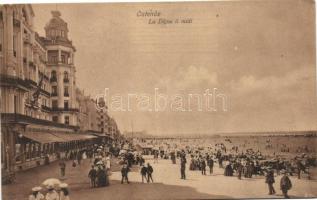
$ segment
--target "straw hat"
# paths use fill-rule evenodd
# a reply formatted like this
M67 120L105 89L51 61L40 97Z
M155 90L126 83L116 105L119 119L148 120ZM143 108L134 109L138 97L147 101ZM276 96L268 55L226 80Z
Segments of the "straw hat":
M33 187L32 190L33 192L37 192L41 190L42 188L39 186L35 186L37 187Z
M66 183L62 183L58 186L60 186L60 188L67 188L68 186L68 184Z

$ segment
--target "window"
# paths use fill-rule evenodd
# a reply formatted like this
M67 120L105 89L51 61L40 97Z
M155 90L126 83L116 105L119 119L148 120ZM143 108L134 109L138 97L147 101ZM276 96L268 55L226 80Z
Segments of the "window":
M68 79L68 72L66 71L64 71L64 79Z
M65 119L65 124L69 125L69 116L65 116L64 121Z
M56 71L54 69L51 73L51 78L55 78L56 79L57 78L56 73Z
M46 99L42 99L42 105L47 106L47 102Z
M68 110L69 106L69 104L68 100L65 100L64 103L64 109L67 110Z
M58 59L57 60L57 56L49 56L49 59L48 59L50 63L57 63Z
M52 118L53 122L58 122L58 116L53 116Z
M64 96L68 97L69 95L69 93L68 86L65 86L64 89Z
M14 57L17 57L17 36L15 35L13 35L13 51Z
M58 101L56 100L52 100L52 108L58 108Z
M57 96L57 86L52 86L52 94L53 96Z
M61 57L62 63L66 63L66 56L65 55L61 55Z

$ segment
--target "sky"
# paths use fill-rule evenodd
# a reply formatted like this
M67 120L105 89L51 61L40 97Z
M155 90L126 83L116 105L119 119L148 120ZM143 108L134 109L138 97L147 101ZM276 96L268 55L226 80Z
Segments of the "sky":
M115 118L121 131L139 131L144 130L151 134L161 135L168 134L211 134L227 132L242 132L308 130L317 130L317 110L315 52L315 22L314 3L310 0L274 0L258 1L237 1L181 3L124 3L72 4L33 4L35 16L34 21L35 30L44 36L44 27L51 17L50 11L57 9L61 12L63 18L68 24L69 36L77 50L75 57L76 74L78 87L84 90L85 94L94 97L99 94L104 94L105 88L109 89L107 103L123 109L109 109L109 114ZM204 93L208 90L213 91L217 87L215 95L219 94L214 102L216 110L208 110ZM201 111L193 98L189 104L189 94L199 94L203 100ZM146 12L158 12L161 16L137 16ZM167 104L166 109L155 111L155 102L162 106ZM140 104L148 106L146 111L138 108ZM167 97L166 101L161 99L156 101L159 95ZM173 22L170 24L159 24L160 18L162 22ZM128 100L131 106L130 112L127 108ZM140 103L140 98L147 101ZM139 97L133 96L127 94L135 94Z

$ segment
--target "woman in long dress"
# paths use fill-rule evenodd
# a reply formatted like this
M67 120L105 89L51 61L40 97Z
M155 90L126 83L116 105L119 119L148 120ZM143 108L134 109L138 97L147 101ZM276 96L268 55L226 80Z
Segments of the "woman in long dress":
M57 193L52 185L48 185L47 187L48 191L45 197L45 200L59 200L59 196L58 193Z
M60 185L61 190L60 193L60 200L70 200L68 188L68 184L64 183L63 183L61 184Z
M32 193L29 197L29 200L44 200L44 195L39 191L43 188L39 187L36 187L32 188Z

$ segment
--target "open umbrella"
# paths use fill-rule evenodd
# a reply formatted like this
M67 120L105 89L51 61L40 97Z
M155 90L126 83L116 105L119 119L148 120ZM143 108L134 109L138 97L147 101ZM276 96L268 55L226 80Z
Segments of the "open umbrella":
M53 178L48 178L50 179L46 179L42 184L45 186L59 186L60 183L61 185L61 181L59 179Z

